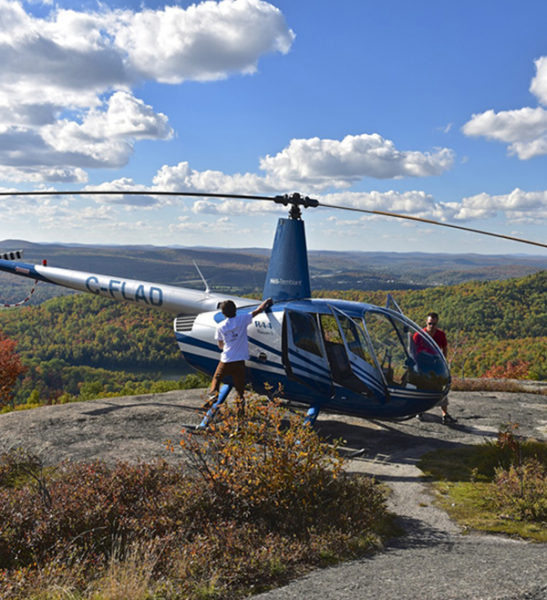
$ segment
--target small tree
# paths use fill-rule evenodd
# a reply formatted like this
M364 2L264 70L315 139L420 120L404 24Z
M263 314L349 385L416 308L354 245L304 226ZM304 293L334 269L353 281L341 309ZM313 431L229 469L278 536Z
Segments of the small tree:
M9 404L13 409L13 390L18 377L27 370L22 363L20 358L16 351L17 342L7 337L0 331L0 407L4 406Z

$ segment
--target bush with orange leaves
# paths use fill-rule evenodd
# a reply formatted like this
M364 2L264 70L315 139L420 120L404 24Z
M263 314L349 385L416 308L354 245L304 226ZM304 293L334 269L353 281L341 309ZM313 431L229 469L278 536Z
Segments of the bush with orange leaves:
M322 440L314 429L303 422L302 416L283 409L279 402L253 396L247 403L245 419L239 423L236 410L225 408L204 436L185 434L180 443L190 464L204 485L203 491L209 517L250 522L262 529L275 531L300 537L308 537L311 533L333 530L349 534L370 530L385 515L384 498L370 478L349 476L344 472L345 460L339 452L340 441L330 445Z

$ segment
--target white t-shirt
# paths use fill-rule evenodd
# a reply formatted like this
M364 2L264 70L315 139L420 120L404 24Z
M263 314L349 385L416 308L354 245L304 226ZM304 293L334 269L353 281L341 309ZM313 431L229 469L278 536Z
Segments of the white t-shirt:
M249 312L245 314L238 314L234 317L226 319L217 329L215 333L215 339L224 342L224 347L220 358L221 362L227 363L242 360L247 360L249 357L247 327L252 321L252 316Z

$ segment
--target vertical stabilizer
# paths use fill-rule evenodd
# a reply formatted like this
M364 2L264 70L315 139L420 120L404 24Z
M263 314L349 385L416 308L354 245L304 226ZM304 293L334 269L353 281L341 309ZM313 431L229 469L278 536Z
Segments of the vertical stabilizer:
M309 298L311 294L304 224L302 220L293 218L285 219L281 218L278 222L263 294L264 298L271 298L275 301L294 299Z

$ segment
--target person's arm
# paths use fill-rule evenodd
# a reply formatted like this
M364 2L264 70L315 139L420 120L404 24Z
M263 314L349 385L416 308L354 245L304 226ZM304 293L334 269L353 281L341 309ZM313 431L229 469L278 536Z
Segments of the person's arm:
M443 333L442 340L441 349L445 358L447 358L447 354L448 344L446 334Z
M218 346L221 351L224 349L224 341L219 339L218 341L217 339Z
M251 313L252 317L254 317L268 308L273 305L273 302L271 298L269 298L265 300Z

